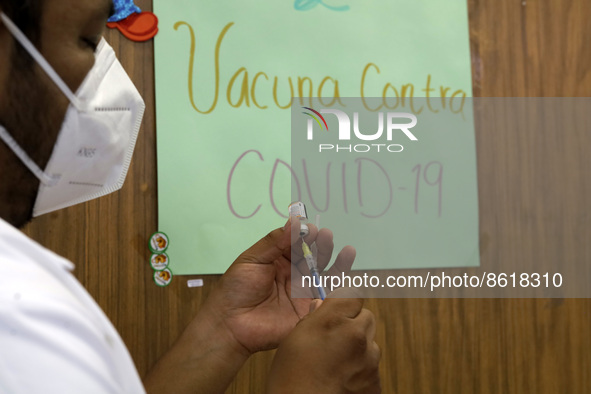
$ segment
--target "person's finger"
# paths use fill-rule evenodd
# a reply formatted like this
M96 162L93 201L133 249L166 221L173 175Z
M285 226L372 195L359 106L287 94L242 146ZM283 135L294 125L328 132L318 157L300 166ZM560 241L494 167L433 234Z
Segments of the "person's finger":
M316 240L319 230L314 224L309 223L307 224L308 228L308 233L305 237L304 235L304 240L308 245L312 245Z
M351 378L346 384L346 389L352 392L361 392L369 394L377 393L381 393L381 385L379 373L379 363L381 356L381 350L375 341L368 344L364 360L363 369L358 372L354 375Z
M356 256L356 252L355 248L349 245L344 247L338 255L334 263L331 267L326 273L327 276L336 276L340 277L344 274L348 274L350 272Z
M290 238L291 232L288 225L287 229L281 228L272 231L240 255L234 263L249 263L268 264L274 261L282 255L291 255L291 249Z
M310 313L312 313L321 305L323 301L319 299L315 299L310 303L309 312Z
M308 298L306 299L314 298L314 289L308 285L309 281L311 278L310 272L303 257L301 259L295 262L292 261L290 271L291 269L290 281L288 293L292 299L296 298L297 299ZM303 279L304 276L306 280Z
M379 364L379 362L381 358L381 350L378 344L374 341L373 341L370 346L369 348L370 358L372 360L371 363L373 365L377 368Z
M315 244L317 252L315 256L316 256L318 269L321 272L326 268L331 259L334 247L333 236L332 231L326 228L322 228L324 229L319 230L317 235Z
M380 386L379 369L379 364L381 357L381 350L378 344L374 340L368 344L368 348L366 354L366 367L367 377L366 375L364 385L370 384L370 387L374 388L376 393L380 393L379 386Z
M363 308L359 314L355 319L358 320L362 323L366 333L366 337L368 342L373 342L375 338L376 330L376 322L374 314L370 310Z
M364 302L364 299L360 298L332 298L336 292L337 297L346 293L341 290L346 290L348 294L350 289L337 289L335 292L331 293L318 308L319 310L321 309L342 315L349 318L356 318L362 310Z
M301 224L298 218L294 216L290 216L291 239L291 244L294 245L300 238L300 228Z
M298 273L302 276L311 276L310 271L306 261L304 257L303 256L299 257L294 261L292 255L292 265ZM296 253L291 252L294 254Z
M301 276L297 270L293 268L292 273L292 279L290 287L289 285L288 293L294 304L303 300L309 300L315 297L312 288L308 286L302 286ZM301 314L308 314L305 307L300 310ZM295 274L299 278L294 282L293 277Z

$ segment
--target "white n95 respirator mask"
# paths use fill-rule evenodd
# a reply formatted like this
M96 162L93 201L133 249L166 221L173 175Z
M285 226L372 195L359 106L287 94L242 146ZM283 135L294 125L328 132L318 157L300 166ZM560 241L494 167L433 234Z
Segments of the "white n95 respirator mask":
M95 63L75 94L68 87L29 40L4 13L0 13L2 22L20 44L25 48L70 101L61 129L49 160L43 172L4 128L0 125L0 137L32 172L38 177L41 182L32 215L37 216L103 196L122 188L130 164L145 107L144 101L117 59L112 48L102 39L98 46L95 56Z

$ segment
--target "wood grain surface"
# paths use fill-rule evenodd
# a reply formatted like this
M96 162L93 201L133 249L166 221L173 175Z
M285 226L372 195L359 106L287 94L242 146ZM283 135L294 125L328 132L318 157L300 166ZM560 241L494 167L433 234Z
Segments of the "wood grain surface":
M377 340L383 352L381 370L383 393L591 393L591 301L587 299L378 299L365 302L378 319ZM126 183L120 193L38 218L24 230L31 237L77 264L75 274L102 307L121 334L142 377L173 342L199 308L219 276L206 276L204 288L188 288L185 281L193 277L176 277L168 288L159 288L153 283L146 240L157 228L157 194L153 43L132 43L114 30L105 35L146 101L146 114ZM564 157L557 157L536 148L516 152L519 147L501 128L490 134L477 129L481 255L482 261L566 259L588 265L591 261L591 186L590 133L566 142ZM468 0L474 96L489 97L525 96L534 97L591 96L591 2L586 0ZM273 352L254 355L241 371L227 393L262 393ZM538 202L531 183L508 182L495 168L535 175L543 165L555 188L569 193L551 193ZM135 0L143 10L152 10L151 0ZM557 214L538 217L534 204L545 211ZM517 214L502 210L509 205L521 209ZM575 187L568 183L571 178L583 180ZM557 205L569 209L557 212ZM563 234L557 240L551 234Z

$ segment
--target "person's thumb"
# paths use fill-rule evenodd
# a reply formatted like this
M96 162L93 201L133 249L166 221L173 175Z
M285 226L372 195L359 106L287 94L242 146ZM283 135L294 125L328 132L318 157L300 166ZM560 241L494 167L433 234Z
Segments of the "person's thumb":
M288 225L272 231L240 255L234 263L246 263L269 264L283 254L289 257L291 248L290 236L291 236L290 226Z
M311 303L309 308L309 312L310 314L314 312L322 303L322 300L318 299L314 299Z

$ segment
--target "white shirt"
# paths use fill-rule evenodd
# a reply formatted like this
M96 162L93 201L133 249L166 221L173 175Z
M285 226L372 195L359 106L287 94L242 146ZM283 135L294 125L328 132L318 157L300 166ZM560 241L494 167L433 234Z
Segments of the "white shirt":
M7 223L0 219L0 393L64 393L144 393L142 383L124 343L108 319L97 304L70 272L74 267L72 263L41 246Z

